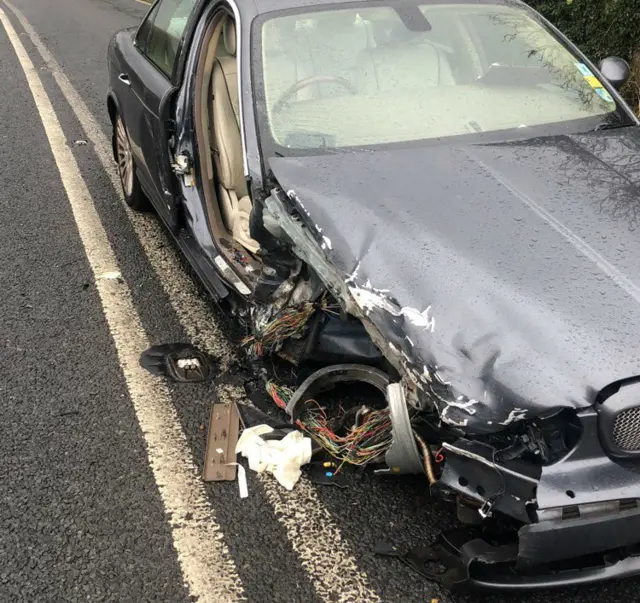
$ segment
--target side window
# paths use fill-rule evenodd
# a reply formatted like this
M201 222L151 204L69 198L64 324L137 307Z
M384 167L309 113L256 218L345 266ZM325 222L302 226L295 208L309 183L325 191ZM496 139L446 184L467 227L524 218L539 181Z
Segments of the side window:
M187 24L188 19L195 5L198 0L160 0L154 20L149 19L151 26L145 53L152 62L169 77L171 77L180 42Z
M136 45L140 50L141 52L146 53L147 43L154 19L158 9L158 4L156 4L148 13L141 24L136 35Z

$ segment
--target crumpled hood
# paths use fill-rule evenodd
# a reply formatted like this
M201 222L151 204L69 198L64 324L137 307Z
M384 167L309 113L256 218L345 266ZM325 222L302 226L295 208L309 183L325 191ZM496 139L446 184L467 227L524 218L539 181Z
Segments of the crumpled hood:
M584 407L591 405L598 390L613 381L640 374L638 343L640 331L640 131L633 127L584 135L547 137L516 142L458 147L439 145L408 149L333 154L316 157L270 159L270 165L280 185L299 204L301 217L312 227L320 229L326 251L370 317L424 385L434 375L451 385L454 397L436 401L443 419L475 433L496 431L511 423L561 406ZM394 312L384 308L388 296L398 301Z

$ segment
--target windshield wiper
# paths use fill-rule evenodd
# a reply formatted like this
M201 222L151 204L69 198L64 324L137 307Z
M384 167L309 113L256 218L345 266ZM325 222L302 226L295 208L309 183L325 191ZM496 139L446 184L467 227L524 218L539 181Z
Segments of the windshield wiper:
M634 124L627 123L620 123L602 122L595 127L594 131L598 131L614 129L632 126Z

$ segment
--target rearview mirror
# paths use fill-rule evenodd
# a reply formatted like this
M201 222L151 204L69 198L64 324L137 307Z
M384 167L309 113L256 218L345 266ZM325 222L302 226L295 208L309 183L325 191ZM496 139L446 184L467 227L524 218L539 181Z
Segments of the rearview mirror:
M599 69L602 74L611 84L615 89L620 89L630 76L630 66L624 59L617 57L607 57L600 62Z

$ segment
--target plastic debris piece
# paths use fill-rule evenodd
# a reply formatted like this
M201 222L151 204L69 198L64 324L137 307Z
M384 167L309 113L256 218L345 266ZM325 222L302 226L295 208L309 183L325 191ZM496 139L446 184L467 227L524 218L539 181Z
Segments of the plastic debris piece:
M235 449L238 440L239 428L239 415L235 404L213 404L211 409L203 473L203 481L232 481L236 478L235 460L236 456Z
M440 557L437 550L432 547L425 547L419 546L403 550L387 542L383 541L376 544L373 551L375 555L397 558L410 568L422 576L429 580L439 582L442 580L442 571L432 571L431 569L435 563L441 567Z
M291 491L301 476L301 467L311 461L312 449L311 439L303 436L302 432L296 431L289 432L281 440L263 438L275 430L268 425L258 425L246 429L240 437L236 446L236 453L242 454L248 461L250 469L259 473L266 472L272 473L279 483Z
M140 365L154 375L167 377L177 382L200 382L212 379L216 374L215 370L216 364L212 358L194 346L182 343L171 343L153 346L143 352L140 358Z
M271 426L273 429L290 431L294 430L291 424L271 416L256 407L241 403L237 403L238 410L240 415L240 419L244 428L246 429L257 425L264 424Z
M86 140L80 139L74 141L74 144L78 146L84 146L88 144Z
M399 550L396 546L386 541L380 541L374 546L373 553L376 555L390 557L397 557L399 558L403 556L403 552Z
M315 485L322 485L335 486L343 489L347 487L346 479L344 474L339 472L337 473L332 470L328 470L323 466L328 463L316 463L311 465L308 475L310 481Z
M237 467L238 477L239 497L243 499L248 497L248 487L247 483L246 472L244 466L236 462L231 463L227 463L227 465L232 465Z

